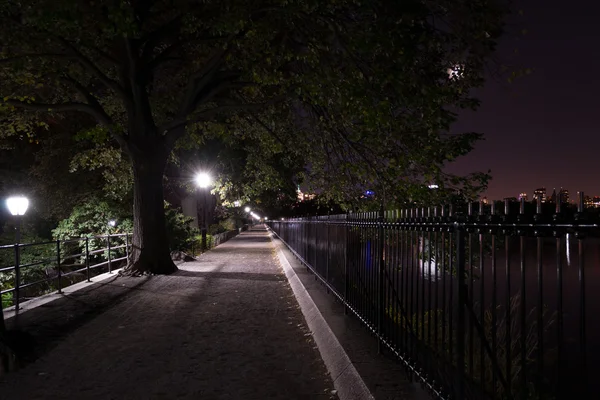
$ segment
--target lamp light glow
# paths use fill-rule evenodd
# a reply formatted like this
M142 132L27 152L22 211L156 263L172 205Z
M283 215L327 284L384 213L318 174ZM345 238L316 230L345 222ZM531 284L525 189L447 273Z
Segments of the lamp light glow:
M110 220L108 223L109 226L114 227L116 226L116 221L114 220Z
M245 207L244 211L248 213L252 210L251 209L250 207Z
M28 208L29 202L27 198L22 196L17 196L13 197L9 197L6 201L6 204L9 211L13 216L21 216L25 214Z
M212 179L210 175L207 173L203 172L198 174L197 174L195 179L198 186L202 188L206 188L210 186L212 183Z

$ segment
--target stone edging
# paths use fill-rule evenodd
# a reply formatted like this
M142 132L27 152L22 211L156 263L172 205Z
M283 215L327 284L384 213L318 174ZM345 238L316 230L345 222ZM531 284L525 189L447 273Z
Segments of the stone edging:
M273 240L273 233L270 232L270 238L277 252L278 258L300 307L327 369L333 381L334 387L340 400L374 400L374 398L348 356L312 299L310 295L295 272L282 250L283 242Z

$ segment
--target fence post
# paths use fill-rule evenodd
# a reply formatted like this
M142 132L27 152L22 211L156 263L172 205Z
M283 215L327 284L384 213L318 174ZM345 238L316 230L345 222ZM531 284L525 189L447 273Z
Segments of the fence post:
M56 257L58 277L57 279L58 285L58 293L61 294L62 292L61 278L62 274L61 270L60 247L60 240L56 240Z
M108 272L111 273L112 273L111 253L111 246L110 239L110 235L107 235L107 242L108 260Z
M344 296L345 304L349 303L350 280L349 279L349 259L348 255L349 245L349 213L346 213L344 227L345 238L344 253L344 279L345 277L344 284ZM349 308L345 305L344 310L345 315L348 315Z
M456 342L457 366L457 380L455 388L456 393L455 396L456 399L464 399L465 389L465 352L466 316L465 312L466 296L465 267L465 237L464 228L461 223L458 221L454 223L456 235L456 263L457 311Z
M86 269L87 281L90 282L91 282L90 275L90 271L89 252L89 239L90 238L86 237L85 244L85 259Z
M21 281L20 276L20 252L19 243L16 243L14 252L15 254L15 287L14 296L15 312L18 313L20 304L20 285Z
M129 236L127 232L125 235L125 239L126 243L125 243L126 261L126 265L130 264L129 263ZM193 247L193 243L192 241L192 245ZM193 254L193 249L192 252Z
M377 251L378 257L378 272L377 276L378 282L378 299L377 303L378 305L377 324L378 334L380 338L377 348L378 354L381 354L382 350L383 323L384 317L385 300L384 297L384 275L385 271L384 246L384 209L382 203L379 213L377 222L378 226L378 247Z
M326 268L325 275L326 281L329 285L329 278L330 256L330 215L328 210L328 212L326 224L326 238L327 242L326 255ZM329 286L326 286L327 290L328 295L329 293Z

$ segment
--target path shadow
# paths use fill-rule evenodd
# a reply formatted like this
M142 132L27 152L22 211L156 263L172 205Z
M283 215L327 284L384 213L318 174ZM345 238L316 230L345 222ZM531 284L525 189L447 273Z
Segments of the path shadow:
M53 349L62 341L80 327L112 308L122 303L133 290L139 289L149 281L152 277L132 278L123 278L116 276L115 277L92 285L54 300L11 318L6 321L7 330L14 339L12 346L18 358L18 363L20 368L35 361ZM127 285L119 284L119 280L126 280L140 279L133 285ZM97 291L102 288L106 290Z
M243 280L266 281L286 281L287 279L284 275L266 274L255 273L233 272L196 271L181 270L173 274L173 276L192 277L197 277L209 279L222 279Z

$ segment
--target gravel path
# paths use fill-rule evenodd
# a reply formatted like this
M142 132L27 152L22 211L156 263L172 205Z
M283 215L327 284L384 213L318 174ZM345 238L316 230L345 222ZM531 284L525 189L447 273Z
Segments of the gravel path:
M20 324L36 336L41 357L0 381L0 400L67 399L331 399L332 384L287 281L274 257L274 249L264 228L255 228L204 254L195 262L180 265L180 271L174 275L145 278L118 278L106 284L101 284L63 301L65 305L72 304L71 309L55 306L29 311L21 316ZM68 327L57 333L60 318L69 322ZM39 332L48 335L48 340L41 346ZM83 312L87 317L77 316Z

